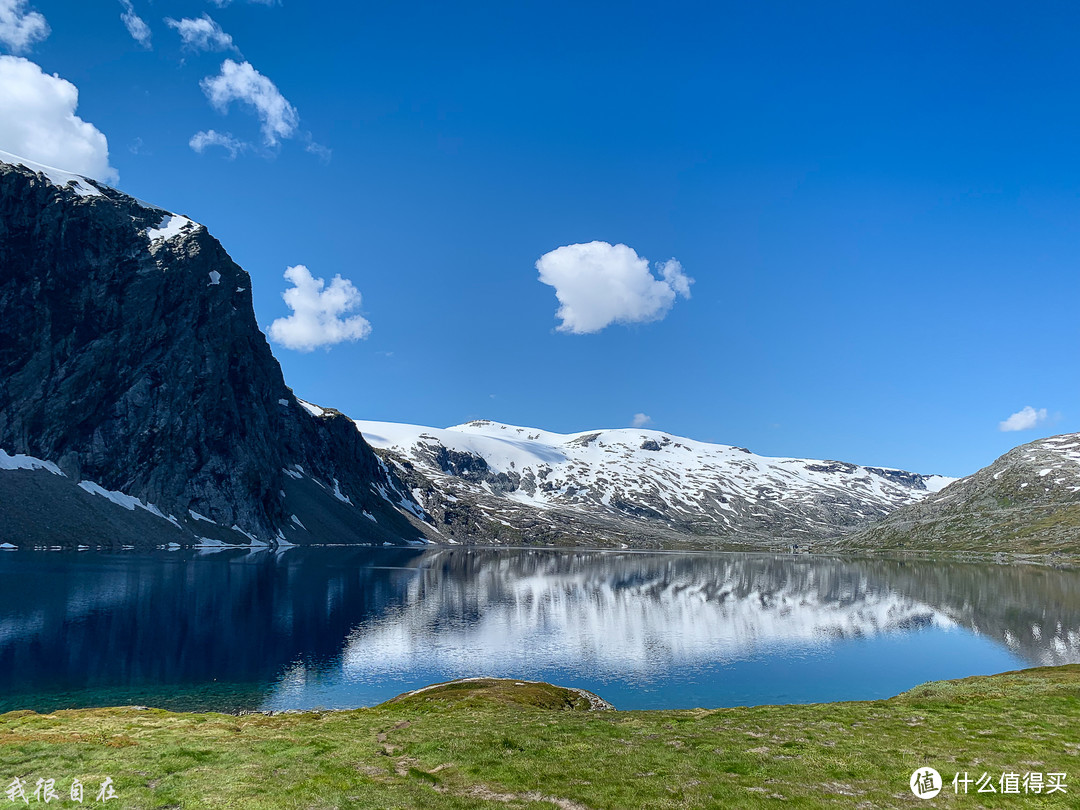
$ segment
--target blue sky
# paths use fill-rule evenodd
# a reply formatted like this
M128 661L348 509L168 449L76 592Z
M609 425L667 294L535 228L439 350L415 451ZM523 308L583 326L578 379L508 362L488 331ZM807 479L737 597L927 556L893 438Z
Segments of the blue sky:
M305 352L271 341L296 394L360 418L445 426L480 417L563 432L630 425L639 413L656 429L767 454L830 458L953 475L968 474L1024 440L1079 429L1077 374L1080 220L1079 8L1063 3L756 3L752 4L446 3L395 4L132 1L128 3L0 0L0 53L22 57L79 88L77 115L103 133L120 189L203 222L253 278L256 315L264 329L287 315L285 270L300 264L329 285L340 274L362 298L347 340ZM182 48L180 23L207 15L232 40L231 49ZM553 254L553 286L540 282L537 261L560 248L596 242L630 246L628 264L604 247ZM559 316L558 289L580 324L603 322L607 306L622 320L579 335ZM653 298L629 301L604 285L631 278ZM190 146L194 135L228 132L236 149ZM143 21L150 38L140 45L120 18L126 11ZM1002 432L1000 423L1027 407L1031 429ZM0 150L29 147L0 125ZM251 82L225 82L226 59ZM262 118L241 94L262 92Z

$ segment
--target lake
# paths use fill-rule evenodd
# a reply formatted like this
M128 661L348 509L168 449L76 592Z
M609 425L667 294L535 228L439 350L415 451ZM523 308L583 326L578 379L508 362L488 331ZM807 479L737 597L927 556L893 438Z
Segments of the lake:
M279 710L367 706L430 683L475 675L540 680L592 690L622 709L686 708L881 698L931 680L987 674L1030 666L1080 662L1080 572L1049 567L757 554L453 548L292 548L282 551L231 549L216 551L77 553L16 551L0 553L0 711L136 704L183 710Z

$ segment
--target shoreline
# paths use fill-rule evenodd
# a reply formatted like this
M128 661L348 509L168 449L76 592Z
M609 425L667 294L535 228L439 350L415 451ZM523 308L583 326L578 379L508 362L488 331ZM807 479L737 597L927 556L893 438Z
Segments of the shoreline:
M8 543L0 546L1 552L72 553L77 554L134 552L138 553L192 551L208 553L237 551L282 553L297 549L341 549L374 551L433 550L532 551L634 554L755 554L799 558L806 557L842 559L867 557L877 559L1030 564L1056 567L1080 565L1080 552L1020 552L938 549L804 548L794 551L765 546L736 545L724 548L682 547L677 546L651 548L584 545L541 545L429 543L424 544L380 545L319 543L279 545L262 544L212 545L158 545L145 547L127 546L34 546L25 548Z
M715 712L851 705L866 705L896 700L930 686L1000 679L1029 673L1058 670L1064 672L1076 669L1080 685L1080 663L1035 666L952 679L927 681L887 697L863 699L845 699L807 702L769 703L709 707L699 706L672 708L620 709L596 693L580 687L563 685L542 681L479 675L437 682L401 693L376 704L346 708L205 710L197 709L176 710L141 704L119 704L106 706L72 707L40 712L32 709L18 708L0 712L0 725L8 715L34 715L44 717L66 713L159 712L179 716L198 716L217 715L229 717L291 717L341 715L374 710L432 693L474 686L481 688L494 684L506 687L544 687L575 694L588 704L588 711L616 712L622 714L660 714L694 712Z
M1080 665L1072 664L924 684L885 700L686 710L596 711L581 693L544 683L487 679L443 683L406 693L371 708L339 711L240 715L177 713L138 707L58 711L48 715L21 710L0 715L0 772L27 781L54 778L62 791L74 778L93 787L110 778L122 807L137 810L166 807L309 808L570 808L574 810L661 808L768 807L783 799L804 807L910 807L917 801L908 788L911 774L929 766L939 771L951 800L953 777L1038 773L1041 780L1070 779L1080 763ZM1065 783L1066 791L1039 796L1040 807L1072 807L1078 785Z

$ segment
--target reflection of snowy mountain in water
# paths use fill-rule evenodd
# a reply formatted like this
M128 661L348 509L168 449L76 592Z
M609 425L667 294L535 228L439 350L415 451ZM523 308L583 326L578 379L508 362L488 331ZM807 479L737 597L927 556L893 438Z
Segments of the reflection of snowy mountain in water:
M858 562L868 575L910 598L927 602L961 626L982 637L992 639L1031 666L1059 665L1080 662L1080 572L1040 565L988 565L961 563L879 561L869 562Z
M25 552L0 553L0 709L139 704L195 709L354 707L379 702L409 689L456 677L489 673L590 687L621 708L670 708L886 697L922 682L1051 663L1080 662L1080 572L1049 567L764 555L595 552L546 550L294 548L280 554L233 549L214 554L57 554Z
M468 666L479 672L501 669L510 661L542 660L546 666L574 670L581 665L645 673L680 665L732 661L773 648L823 645L831 640L859 638L925 627L952 628L955 622L935 607L887 588L863 570L847 564L790 559L623 554L556 554L537 552L514 555L456 550L428 554L420 563L424 575L409 582L399 610L359 627L350 636L342 662L346 672L410 669L420 664L458 669Z

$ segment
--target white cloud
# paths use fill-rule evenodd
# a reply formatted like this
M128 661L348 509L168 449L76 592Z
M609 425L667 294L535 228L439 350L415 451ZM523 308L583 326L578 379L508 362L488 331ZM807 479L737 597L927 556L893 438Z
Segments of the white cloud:
M305 147L305 151L314 155L324 164L329 164L332 157L332 150L311 140Z
M613 323L634 323L654 321L663 318L672 307L677 296L689 297L692 279L685 275L679 262L673 258L656 266L661 278L657 278L650 272L649 261L624 244L612 245L606 242L594 242L564 246L543 255L536 263L540 282L554 287L560 306L556 314L562 321L557 330L578 334L598 332Z
M9 47L13 53L18 53L28 50L30 45L45 39L50 34L50 29L43 15L35 11L26 11L26 0L0 0L0 41Z
M1046 421L1048 417L1047 409L1043 408L1037 410L1030 406L1025 406L1022 410L1013 414L999 424L999 430L1004 432L1029 430Z
M336 275L327 288L323 278L314 278L306 266L298 265L286 269L284 276L295 286L281 295L294 314L274 321L268 330L271 339L290 349L308 352L320 347L327 347L345 341L354 341L368 337L372 330L370 322L358 315L343 317L361 305L361 294L349 280Z
M637 413L633 415L632 426L636 428L640 428L652 422L652 418L646 414L642 413Z
M261 74L248 62L238 63L229 58L222 63L220 75L204 78L201 83L202 89L213 106L222 112L226 112L230 101L240 101L252 107L260 120L264 141L267 146L276 146L281 138L290 138L297 128L299 117L297 111L283 96L271 80Z
M120 0L121 5L124 7L124 11L121 15L121 19L130 34L134 40L144 47L149 49L151 46L151 31L149 27L142 18L139 17L135 11L131 0Z
M177 31L181 39L182 47L192 50L217 51L235 49L232 37L224 31L218 23L204 13L200 19L186 18L178 20L171 18L164 19L167 25Z
M22 57L2 55L0 59L0 148L24 158L114 184L118 177L116 170L109 165L107 138L97 128L75 115L78 102L78 89L71 83L55 75L45 74L38 65Z
M229 159L234 159L238 153L245 150L249 145L227 133L220 133L214 130L210 130L197 132L189 141L189 146L198 153L203 153L208 146L220 146L229 152Z

